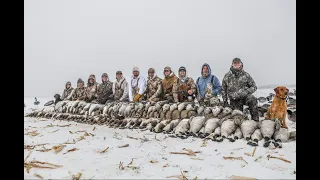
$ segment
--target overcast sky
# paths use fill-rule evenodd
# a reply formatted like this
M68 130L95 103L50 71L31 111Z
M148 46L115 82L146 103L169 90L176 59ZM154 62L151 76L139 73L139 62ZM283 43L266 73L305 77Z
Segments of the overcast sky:
M164 66L171 66L176 75L179 66L185 66L189 75L195 79L200 76L202 63L209 63L214 74L222 81L224 74L228 72L233 58L238 57L243 61L245 71L249 72L258 86L272 84L295 84L296 80L296 4L295 0L89 0L25 0L24 29L24 91L25 97L50 97L57 93L62 93L66 81L71 81L73 86L76 87L76 81L80 76L86 83L88 77L91 73L95 74L99 83L101 79L101 74L105 72L109 74L110 79L114 80L116 71L121 69L128 80L131 76L133 66L138 66L145 77L149 67L154 67L158 75L162 78Z

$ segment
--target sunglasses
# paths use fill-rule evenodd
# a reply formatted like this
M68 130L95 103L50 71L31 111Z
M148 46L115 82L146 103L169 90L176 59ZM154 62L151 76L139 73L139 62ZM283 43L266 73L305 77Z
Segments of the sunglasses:
M170 70L164 70L164 72L170 72Z

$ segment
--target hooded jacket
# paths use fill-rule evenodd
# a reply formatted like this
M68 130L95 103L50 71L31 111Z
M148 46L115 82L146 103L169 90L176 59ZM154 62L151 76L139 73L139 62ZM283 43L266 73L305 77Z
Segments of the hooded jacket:
M163 79L159 78L155 73L153 77L148 77L147 83L146 96L147 100L154 100L156 98L160 98L162 91L162 80Z
M127 100L128 98L129 91L128 88L128 83L124 77L123 77L118 81L117 79L114 81L112 89L115 101L116 100L121 100L119 101Z
M202 65L201 72L201 76L198 78L196 83L198 91L198 96L200 96L200 98L204 98L205 96L208 85L210 84L214 85L212 87L212 95L217 96L221 91L221 87L219 79L215 76L211 74L212 72L210 66L206 63ZM207 77L203 77L203 73L202 70L204 66L207 66L208 68L208 75ZM212 82L214 83L211 83Z
M180 78L180 77L174 82L172 92L173 90L173 97L175 102L181 102L188 101L188 98L186 96L188 90L191 90L195 95L196 91L196 85L193 79L193 78L187 76L187 71L185 70L186 72L184 80L184 83ZM183 94L184 93L186 94Z
M97 89L98 83L96 81L95 75L93 74L91 74L88 79L87 81L87 85L86 89L87 93L87 101L90 102L95 99L97 98ZM91 84L89 81L91 78L94 79L94 82Z
M139 94L143 95L146 89L146 81L144 77L139 74L139 75L135 80L133 75L132 74L131 79L128 85L130 86L128 86L129 92L129 101L133 101L134 95L135 97L138 93Z
M65 85L65 88L62 94L61 99L64 100L71 100L72 96L72 95L74 92L74 88L71 86L71 82L68 81ZM70 85L69 89L66 88L67 84L70 84Z
M241 61L241 68L238 70L233 69L232 65L229 72L225 74L225 75L222 82L222 95L223 101L227 101L228 97L232 100L240 99L244 98L248 95L254 93L257 89L255 82L252 78L249 73L245 72L243 69L243 64Z
M108 79L104 82L103 80L102 83L97 85L97 102L100 104L105 104L105 103L109 98L110 100L110 96L113 92L112 90L113 84L110 80L109 82L109 78L107 73L103 73L102 76L104 76L104 74L107 78Z
M86 91L86 87L84 85L83 87L79 88L81 87L78 87L75 89L73 94L72 95L72 100L81 100L85 101L87 97ZM84 82L80 77L77 82L77 83L81 83L80 82L84 84Z

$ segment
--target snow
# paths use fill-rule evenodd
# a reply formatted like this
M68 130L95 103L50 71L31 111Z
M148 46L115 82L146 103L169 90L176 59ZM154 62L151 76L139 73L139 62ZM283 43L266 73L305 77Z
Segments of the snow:
M64 166L54 169L49 169L31 168L28 174L25 169L24 179L34 179L36 173L47 179L68 179L79 172L83 173L80 179L139 179L143 178L150 179L164 179L168 176L180 175L182 171L187 171L183 173L188 179L192 179L196 177L199 179L228 179L231 175L251 177L261 179L296 179L296 175L294 172L296 169L296 141L291 141L283 144L283 149L264 148L262 145L264 141L260 141L253 158L243 153L252 153L254 148L250 146L242 139L232 143L226 139L220 143L207 140L207 146L202 147L202 139L191 137L187 139L172 138L162 133L158 134L137 129L115 129L104 126L82 124L74 122L60 121L55 121L47 119L24 118L24 123L25 133L36 130L40 134L36 136L24 135L24 139L25 145L48 144L43 146L38 146L31 150L25 149L24 154L25 158L30 151L33 151L27 161L35 160L47 162ZM67 144L62 151L57 154L52 150L47 152L35 151L44 148L51 148L52 146L76 140L85 133L75 131L85 131L95 136L85 136L84 140L79 141L74 144ZM40 104L38 107L33 104L35 98L25 98L25 112L29 112L31 107L40 109L43 104L53 98L38 98ZM202 151L195 156L191 156L176 154L170 154L170 152L183 152L183 147L195 151ZM270 89L263 89L257 91L256 96L266 96L274 90ZM275 156L282 157L291 161L291 163L287 163L278 159L267 159L268 154ZM223 156L243 157L248 164L240 160L224 160ZM138 167L138 169L127 167L123 170L119 170L119 163L123 161L123 166L126 166L133 160L132 166ZM288 120L287 122L290 131L295 129L295 123ZM62 127L54 126L50 128L49 124L56 125L62 125L71 124L70 126ZM129 138L128 136L136 138L148 139L149 141L138 140ZM68 150L74 148L79 150L63 154ZM119 148L117 147L128 143L130 147ZM110 147L105 153L98 153L107 147ZM261 160L255 161L259 156L262 156ZM155 164L149 161L157 161ZM162 167L167 164L169 167Z

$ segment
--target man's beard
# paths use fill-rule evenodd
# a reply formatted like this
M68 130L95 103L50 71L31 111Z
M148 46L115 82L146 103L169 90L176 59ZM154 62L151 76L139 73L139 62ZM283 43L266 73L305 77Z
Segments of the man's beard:
M202 76L206 77L210 74L208 72L204 72L203 71Z

